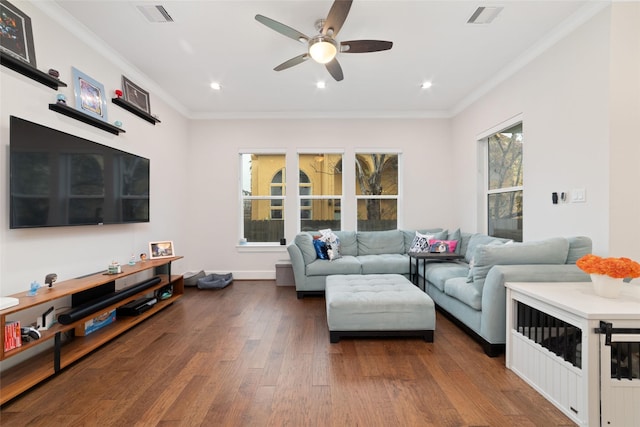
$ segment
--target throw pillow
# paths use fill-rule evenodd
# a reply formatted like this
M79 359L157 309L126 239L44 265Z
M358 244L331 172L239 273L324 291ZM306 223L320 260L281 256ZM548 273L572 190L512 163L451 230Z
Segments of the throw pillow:
M318 240L319 240L325 243L326 252L327 258L331 261L337 259L341 257L339 249L340 243L338 236L330 229L323 229L318 231L322 234L321 235Z
M427 252L429 248L429 239L433 239L433 235L422 234L416 231L414 239L410 247L409 252L413 252L418 253L423 252Z
M438 249L436 250L430 250L433 252L445 252L454 253L456 249L458 242L457 240L449 240L429 239L429 247L431 248L433 247ZM443 248L445 250L439 250Z
M341 258L342 256L340 252L340 243L339 239L336 239L335 241L331 243L326 245L327 249L328 259L331 261Z
M314 239L313 242L315 250L316 250L317 258L324 260L330 259L329 258L326 243L318 239Z

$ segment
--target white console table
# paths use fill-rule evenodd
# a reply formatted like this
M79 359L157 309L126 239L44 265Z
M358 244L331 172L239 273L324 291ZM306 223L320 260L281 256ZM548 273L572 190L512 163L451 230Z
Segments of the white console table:
M578 424L585 426L640 426L640 380L634 364L632 378L612 378L612 346L605 342L606 335L598 331L605 321L615 334L608 334L616 349L630 349L637 352L640 335L640 284L626 284L619 299L609 299L597 296L593 291L590 282L578 283L506 283L507 293L507 308L506 365Z

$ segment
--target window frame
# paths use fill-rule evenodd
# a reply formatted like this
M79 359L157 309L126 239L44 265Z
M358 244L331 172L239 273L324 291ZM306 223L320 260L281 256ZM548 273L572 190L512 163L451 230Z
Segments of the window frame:
M517 186L504 187L497 189L489 189L489 138L494 135L509 129L520 124L524 129L524 119L522 114L518 114L489 129L477 135L476 139L478 143L478 177L479 177L477 194L478 194L477 204L478 210L478 224L481 224L481 231L489 235L489 196L495 194L502 194L521 191L523 207L522 217L523 241L524 239L524 221L525 215L524 210L525 190L523 178L523 185ZM523 164L522 172L524 176L524 164ZM523 159L524 157L524 145L523 147Z
M358 232L358 205L360 200L374 199L387 200L396 200L396 229L402 229L403 207L403 202L402 198L403 190L403 161L402 150L391 148L364 148L362 149L356 149L350 163L353 168L353 172L352 179L354 183L354 229ZM356 178L355 164L357 156L363 154L382 154L397 155L397 161L398 172L397 183L397 195L386 195L370 196L358 194L355 186Z
M345 188L345 175L344 171L345 159L345 151L341 149L298 149L296 152L296 179L299 179L296 183L296 229L299 233L302 228L302 220L300 213L303 209L302 200L310 200L312 204L316 200L339 200L341 209L340 224L339 230L343 230L344 224L344 215L342 215L342 207L344 206ZM314 194L314 187L313 179L305 172L301 169L300 158L301 155L340 155L342 164L341 183L341 187L342 191L340 195L334 195ZM310 180L309 187L311 190L309 195L300 195L300 189L301 185L299 181L300 172L304 172ZM310 209L312 213L310 218L304 218L313 220L313 209Z
M238 236L239 236L238 245L243 246L280 246L280 241L266 242L247 242L244 231L244 206L246 201L258 200L282 200L282 206L283 218L271 219L271 204L269 208L270 221L283 221L284 235L286 235L287 211L287 203L286 199L287 185L287 151L283 149L267 149L261 148L259 149L242 149L238 151L238 163L239 167L238 180L239 207ZM284 166L281 168L283 180L283 194L280 196L267 195L263 196L245 196L243 186L244 172L243 155L278 155L284 157ZM271 193L272 184L271 177L269 185L269 192Z

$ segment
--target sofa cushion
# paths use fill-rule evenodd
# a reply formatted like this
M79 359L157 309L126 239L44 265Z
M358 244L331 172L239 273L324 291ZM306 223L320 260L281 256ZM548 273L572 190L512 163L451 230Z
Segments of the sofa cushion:
M357 257L362 266L362 274L409 274L409 259L407 255L401 254L381 254L379 255L362 255Z
M313 239L311 235L307 233L300 233L295 236L294 242L300 249L302 253L303 258L305 265L307 265L317 259L316 251L313 243Z
M583 256L592 253L592 241L589 237L583 236L576 236L568 238L569 246L567 258L565 262L567 264L575 264L577 260Z
M358 255L357 250L357 239L355 231L334 231L340 242L340 255L350 255L354 256Z
M472 267L473 280L472 284L481 296L486 277L490 269L495 265L545 264L564 264L567 258L569 243L567 239L559 237L544 240L519 243L514 243L506 245L479 245L475 251L473 269Z
M352 256L343 256L340 258L332 261L317 259L306 266L306 276L324 276L336 274L361 274L361 265L358 259Z
M444 285L444 293L460 301L476 310L481 310L482 306L481 302L482 298L482 293L475 288L472 284L466 282L466 277L455 277L447 280Z
M425 268L426 279L439 290L444 292L444 287L445 283L448 279L460 277L466 277L469 269L467 265L463 264L448 262L428 262Z
M481 233L477 233L472 235L469 239L465 252L465 260L468 264L474 256L476 247L479 245L485 245L495 240L495 238Z
M466 255L467 248L471 237L474 234L466 232L461 232L459 242L456 249L460 255Z
M358 255L396 254L405 254L404 238L403 233L399 230L388 230L386 231L357 232L358 250Z

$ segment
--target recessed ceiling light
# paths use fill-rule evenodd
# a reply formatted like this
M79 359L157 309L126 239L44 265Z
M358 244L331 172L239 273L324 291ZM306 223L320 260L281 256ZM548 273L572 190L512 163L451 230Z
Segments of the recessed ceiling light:
M323 81L319 81L316 83L316 87L319 89L325 89L326 87L326 83Z
M220 84L216 82L212 82L210 85L211 89L215 90L219 90L221 89L221 85Z
M421 86L422 89L427 89L431 87L432 87L432 82L428 81L426 81L422 83Z

